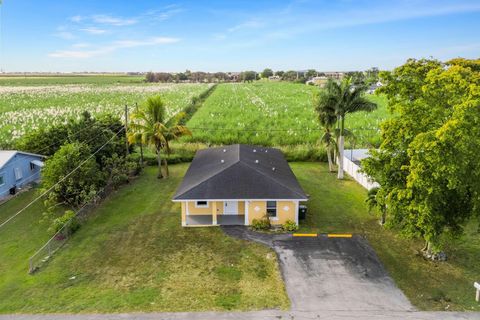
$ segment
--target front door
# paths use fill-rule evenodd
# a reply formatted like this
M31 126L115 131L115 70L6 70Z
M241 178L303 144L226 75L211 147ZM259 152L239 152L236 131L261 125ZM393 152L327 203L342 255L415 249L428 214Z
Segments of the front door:
M224 214L227 215L234 215L238 214L238 201L224 201Z

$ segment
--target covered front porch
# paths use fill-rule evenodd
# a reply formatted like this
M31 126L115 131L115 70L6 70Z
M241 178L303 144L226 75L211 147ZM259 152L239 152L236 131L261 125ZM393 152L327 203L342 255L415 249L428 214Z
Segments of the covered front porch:
M190 215L186 217L186 226L201 226L224 225L245 225L245 215L217 215L217 220L215 225L213 222L213 215Z
M246 225L246 218L245 201L234 200L214 201L197 200L195 201L186 201L183 206L185 209L181 211L185 213L182 219L182 224L185 226L205 226L228 225Z

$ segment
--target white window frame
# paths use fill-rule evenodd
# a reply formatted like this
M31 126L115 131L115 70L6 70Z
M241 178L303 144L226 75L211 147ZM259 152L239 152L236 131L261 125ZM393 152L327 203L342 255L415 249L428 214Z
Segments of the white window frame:
M269 218L269 219L274 220L278 220L278 202L274 200L269 200L271 201L266 201L266 212ZM268 207L268 202L275 202L275 216L272 216L268 213L268 209L274 207Z
M0 177L1 177L3 182L0 184L0 186L2 186L6 184L5 173L1 172L3 173L0 173Z
M14 168L14 172L15 180L17 181L22 179L23 177L23 172L21 168L22 167L16 167Z
M195 208L209 208L209 201L203 200L197 200L199 201L195 201ZM201 204L200 205L198 204L199 202L203 202L207 203L205 205Z

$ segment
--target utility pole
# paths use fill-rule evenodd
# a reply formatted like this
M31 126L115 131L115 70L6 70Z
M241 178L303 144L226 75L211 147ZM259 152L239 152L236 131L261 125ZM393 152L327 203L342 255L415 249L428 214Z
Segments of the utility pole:
M140 141L140 151L141 155L140 162L142 168L143 166L144 161L143 148L143 143L141 139ZM138 105L139 104L135 103L136 111L138 114Z
M126 103L125 108L125 129L126 147L126 154L127 156L129 155L129 151L128 134L128 107Z

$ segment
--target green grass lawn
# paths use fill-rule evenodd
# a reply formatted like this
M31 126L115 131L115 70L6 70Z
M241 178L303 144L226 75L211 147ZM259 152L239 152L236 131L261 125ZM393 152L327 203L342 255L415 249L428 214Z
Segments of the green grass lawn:
M261 245L233 239L224 235L220 228L181 228L180 223L180 206L169 201L188 165L176 165L171 167L172 178L165 180L155 179L155 167L148 168L141 177L112 195L99 207L88 221L43 269L34 275L27 274L29 256L39 248L48 237L45 233L46 227L38 223L42 209L40 204L18 216L6 229L0 230L0 313L25 312L106 312L153 311L247 310L271 308L288 308L289 304L274 253ZM5 219L33 196L30 192L0 208L0 219Z
M90 312L244 310L271 308L288 308L288 302L275 257L271 250L256 244L235 240L225 236L219 228L180 228L180 208L170 200L188 165L171 165L172 177L168 180L156 180L154 167L150 168L137 180L109 197L63 249L57 254L43 270L33 276L27 274L29 257L49 237L45 234L46 226L38 223L43 208L38 204L15 219L7 228L0 231L0 313L17 312ZM310 197L307 219L301 225L301 232L349 232L366 236L391 275L415 306L422 310L480 310L479 304L474 301L473 281L477 281L480 273L480 237L474 224L468 226L466 236L448 245L447 250L450 260L442 263L426 261L418 254L422 241L403 239L396 231L382 229L374 215L368 213L364 201L367 192L353 180L337 181L335 173L329 173L325 163L291 163L292 167L300 182ZM0 222L34 196L27 193L0 208Z
M331 232L360 234L366 236L391 275L413 304L418 308L424 310L471 310L480 311L480 304L474 301L474 294L473 281L480 281L480 235L477 231L478 222L469 224L466 229L466 234L460 239L452 242L447 246L446 251L450 259L446 262L433 262L425 260L418 252L424 243L418 240L407 240L392 230L386 230L378 224L378 218L373 214L369 214L365 205L366 190L350 178L341 182L336 179L336 173L329 173L327 164L316 163L291 163L292 167L301 184L310 196L307 219L301 225L301 232L315 232L324 233Z

